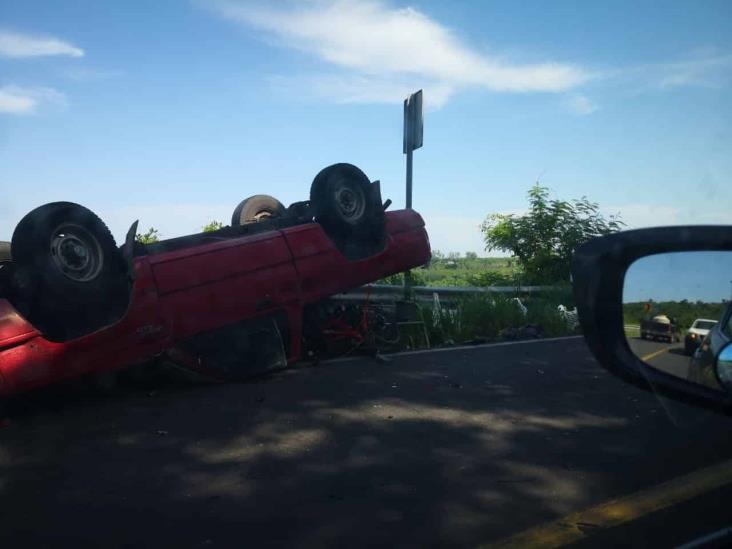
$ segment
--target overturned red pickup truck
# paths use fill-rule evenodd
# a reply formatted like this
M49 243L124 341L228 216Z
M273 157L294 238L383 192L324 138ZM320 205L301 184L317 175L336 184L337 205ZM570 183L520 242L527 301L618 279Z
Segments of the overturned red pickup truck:
M105 224L89 210L76 204L64 202L43 205L24 217L13 232L9 257L0 257L0 396L7 396L72 377L112 370L174 350L194 369L216 368L218 372L235 378L241 362L257 362L270 347L266 341L274 339L286 363L295 362L301 355L306 309L324 298L426 263L430 257L430 245L422 218L413 210L385 212L378 181L372 183L361 170L350 164L337 164L321 170L312 183L309 200L286 207L270 196L257 195L245 200L234 210L231 227L143 245L135 240L137 221L131 227L124 244L118 248Z

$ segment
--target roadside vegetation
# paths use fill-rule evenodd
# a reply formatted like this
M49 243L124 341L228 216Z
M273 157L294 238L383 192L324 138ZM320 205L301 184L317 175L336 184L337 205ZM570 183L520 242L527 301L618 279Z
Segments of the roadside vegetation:
M444 254L439 250L433 250L433 257L429 265L411 271L414 286L449 287L477 287L500 286L517 286L523 284L521 277L522 272L517 263L514 259L505 257L480 258L473 252L468 252L464 255L457 253ZM378 282L394 285L403 285L403 274L399 273Z
M526 283L547 285L569 283L572 255L579 246L590 239L619 231L625 225L617 215L606 217L600 212L600 206L584 197L568 201L550 198L549 189L536 183L528 192L528 211L522 215L496 213L488 216L481 227L487 251L499 251L512 254L518 263Z
M625 325L638 325L642 319L648 319L658 315L665 315L671 318L675 318L681 332L686 331L696 319L701 318L715 320L720 320L728 301L712 303L699 301L693 302L683 300L681 301L649 302L635 302L623 304L624 321ZM650 310L646 312L646 305L650 304Z
M513 287L512 292L471 295L455 300L418 304L432 346L484 341L558 336L575 332L573 318L560 311L559 306L574 309L570 280L571 257L577 247L589 239L620 230L624 224L617 216L604 217L598 205L585 197L568 201L551 198L549 189L536 183L527 193L528 207L524 214L489 214L481 227L486 251L500 253L504 257L478 257L478 251L444 252L435 249L430 264L411 271L412 285L430 287ZM156 242L159 237L158 230L152 228L137 237L140 243ZM382 284L404 285L404 273L399 273L378 281ZM521 286L552 286L550 291L522 293ZM222 223L214 221L202 227L203 232L222 228ZM630 324L638 323L638 316Z
M157 242L160 240L160 235L158 229L151 227L144 233L140 233L136 235L136 241L141 244L149 244Z
M224 227L224 223L219 221L213 220L202 227L202 232L213 232L218 230Z
M533 295L524 295L518 299L505 294L490 294L469 296L451 303L422 305L421 310L429 335L432 346L472 343L545 337L554 337L576 333L575 327L559 309L558 303L572 305L571 292L568 289Z
M616 232L625 225L618 216L603 216L598 205L585 197L568 201L551 198L548 188L536 184L528 192L528 208L525 214L489 214L481 227L487 251L503 253L506 257L479 258L475 252L445 254L435 249L430 265L412 271L413 284L417 286L450 287L487 287L494 286L513 287L514 291L507 293L492 293L468 296L445 305L421 307L432 345L458 344L472 341L489 341L533 337L550 337L575 332L574 316L560 310L560 305L569 310L575 309L570 280L571 257L578 246L592 238ZM553 290L521 294L521 286L550 286ZM388 284L403 284L403 275L395 275L383 281Z

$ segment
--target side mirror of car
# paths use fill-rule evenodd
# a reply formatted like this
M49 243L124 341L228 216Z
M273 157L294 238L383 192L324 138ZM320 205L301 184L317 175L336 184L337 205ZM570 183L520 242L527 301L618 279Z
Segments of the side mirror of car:
M716 363L715 367L716 371L716 375L724 389L732 393L732 343L728 343L721 351L716 358Z
M679 226L625 231L594 239L578 248L573 258L572 273L574 290L580 321L587 344L602 366L629 383L687 403L732 413L732 226Z

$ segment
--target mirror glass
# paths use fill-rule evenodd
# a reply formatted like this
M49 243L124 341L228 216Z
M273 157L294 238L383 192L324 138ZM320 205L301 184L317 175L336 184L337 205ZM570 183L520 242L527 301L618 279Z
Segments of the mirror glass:
M675 376L718 390L722 390L715 372L716 359L721 351L730 341L731 326L729 321L732 295L732 251L700 251L658 254L640 258L630 265L625 276L623 299L625 333L630 349L649 366Z

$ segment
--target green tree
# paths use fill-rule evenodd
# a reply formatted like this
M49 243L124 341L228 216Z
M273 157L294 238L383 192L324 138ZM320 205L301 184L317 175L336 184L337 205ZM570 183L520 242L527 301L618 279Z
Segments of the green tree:
M203 226L202 229L203 232L211 232L216 231L224 227L224 223L214 220L209 223Z
M472 259L470 260L477 259L477 257L478 257L476 252L468 251L469 252L465 252L465 258L468 259Z
M159 231L151 226L145 233L136 235L136 242L143 244L148 244L156 242L159 242L160 238Z
M569 282L571 257L577 247L589 239L621 230L624 224L615 214L605 218L600 212L598 204L591 202L585 197L569 201L550 199L548 188L541 186L537 183L528 192L529 208L525 215L501 214L490 214L481 226L487 251L498 250L512 253L516 258L524 274L524 281L531 283L546 283Z

